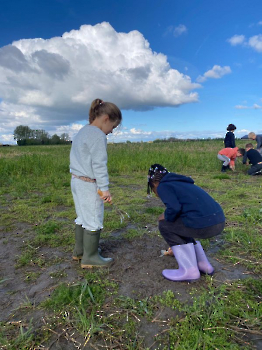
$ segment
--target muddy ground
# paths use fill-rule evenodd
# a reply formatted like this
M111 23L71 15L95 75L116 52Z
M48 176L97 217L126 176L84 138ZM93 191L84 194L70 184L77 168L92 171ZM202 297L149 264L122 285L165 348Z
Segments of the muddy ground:
M15 268L17 258L21 253L24 242L29 239L28 226L20 224L14 232L5 232L3 227L1 228L0 251L0 291L0 321L11 322L34 319L34 326L36 330L42 326L46 316L44 311L37 309L37 305L49 296L57 285L63 282L72 283L80 279L78 262L72 262L70 251L66 253L58 248L39 248L38 255L46 261L50 262L50 266L41 268L35 265ZM135 238L131 241L125 239L124 232L112 233L111 238L100 241L104 257L114 257L115 261L109 270L109 278L115 280L119 285L119 294L140 300L144 298L159 294L166 290L172 290L180 301L189 301L193 298L190 294L191 288L200 288L206 276L201 276L200 280L191 284L184 282L174 283L163 278L161 273L163 269L177 267L174 257L161 257L160 251L168 247L161 237L151 235L153 227L147 227L148 233L142 238ZM238 265L234 266L220 261L215 253L223 244L223 236L212 241L209 249L206 253L215 269L214 281L218 285L227 281L246 278L250 276L255 277ZM158 345L154 345L154 336L163 330L163 322L145 323L141 322L140 332L145 338L145 344L152 349L156 349ZM62 336L58 337L54 335L49 344L45 344L47 349L75 349L74 345ZM26 277L29 272L36 272L40 274L35 282L26 281ZM58 280L50 277L50 273L62 272L64 276ZM158 317L163 319L171 317L170 311L165 311ZM262 349L262 341L256 341L257 349ZM53 260L61 257L58 263L52 264ZM90 345L84 349L94 349L94 346Z

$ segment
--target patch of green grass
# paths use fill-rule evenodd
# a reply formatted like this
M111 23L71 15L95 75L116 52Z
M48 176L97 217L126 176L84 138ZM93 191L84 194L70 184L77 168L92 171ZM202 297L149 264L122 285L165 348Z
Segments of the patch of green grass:
M182 303L177 300L174 294L171 290L167 290L162 293L162 295L156 296L153 297L153 302L165 306L175 309L182 310Z
M194 299L193 305L185 304L179 306L185 317L177 316L171 320L169 326L168 336L164 335L161 340L163 350L172 349L183 349L187 350L210 349L253 349L252 345L245 340L244 335L255 331L261 335L261 326L260 321L262 314L262 308L259 296L262 290L262 281L250 279L222 285L218 288L214 287L211 279L210 284L207 290L202 290L202 293Z
M132 239L137 237L141 237L145 234L146 230L143 228L133 229L133 228L131 229L127 229L126 234L125 232L124 237L128 239Z
M113 289L113 290L118 286L112 281L108 281L105 277L106 271L99 271L95 272L84 272L84 281L75 283L69 285L65 284L59 285L55 290L52 295L49 299L42 303L42 306L49 308L55 311L60 311L64 308L70 306L70 309L73 309L77 307L82 307L87 308L93 305L97 306L103 304L108 292L108 290Z
M36 232L40 234L51 234L57 232L59 229L59 225L56 221L50 220L45 223L38 225L35 228Z
M228 179L226 180L230 179L230 176L226 174L216 174L218 175L214 175L213 178L213 179L217 179L221 180Z
M32 319L29 324L24 324L21 322L16 322L12 324L8 324L0 323L0 329L1 327L0 336L0 343L3 347L1 348L7 350L20 349L30 349L33 343L34 345L41 344L37 340L34 333L32 323Z
M94 296L95 295L98 302L102 302L100 298L103 294L102 290L98 289L96 285L90 287L87 281L70 285L63 284L58 286L55 290L52 295L49 299L42 303L42 306L54 310L56 313L62 310L66 307L78 307L83 304L83 307L87 307L91 305L95 301Z
M161 215L162 214L163 214L165 208L161 207L157 207L157 206L155 207L150 207L145 209L145 213L151 214L155 216L157 220L157 216Z
M34 282L36 281L41 274L41 272L37 272L31 271L33 272L27 272L24 280L29 283Z
M41 223L35 226L34 229L37 233L34 237L31 243L34 247L43 246L47 245L51 247L68 247L73 246L74 242L74 233L73 235L74 230L72 226L68 228L66 224L66 226L53 219L43 223Z
M242 216L246 220L244 221L250 225L254 225L254 224L258 225L262 225L262 206L260 205L261 206L257 208L250 208L244 209Z
M30 246L27 246L18 258L17 260L16 267L16 268L24 266L29 264L32 263L32 262L36 255L36 249Z
M38 248L40 247L34 247L34 242L33 240L31 245L27 243L22 249L22 253L18 256L17 261L15 266L16 268L20 268L27 265L43 267L46 263L46 261L44 256L38 254Z
M59 279L67 276L67 273L63 271L55 271L57 272L53 272L49 273L49 276L52 278Z
M73 246L74 242L74 238L73 234L69 235L67 233L63 233L47 234L43 233L45 234L37 234L34 239L32 243L36 246L40 246L59 247L68 247Z
M118 214L116 210L111 210L109 211L105 211L104 218L104 229L102 232L103 237L107 236L107 233L124 228L128 223L127 218L125 218L125 220L122 219L120 214Z
M109 281L105 278L105 271L99 271L94 273L90 272L84 273L84 280L70 285L64 284L58 286L53 293L50 298L43 302L40 306L51 310L56 314L67 314L71 316L70 320L70 324L74 326L85 338L91 337L103 329L104 324L99 314L106 297L110 295L116 291L117 286L115 282ZM63 323L65 324L69 321L68 317L65 317Z
M262 250L261 252L262 238L260 232L256 229L251 226L246 226L242 228L233 228L226 230L225 239L226 237L226 242L223 248L220 252L220 256L222 256L236 265L240 264L248 268L252 271L258 273L262 271Z

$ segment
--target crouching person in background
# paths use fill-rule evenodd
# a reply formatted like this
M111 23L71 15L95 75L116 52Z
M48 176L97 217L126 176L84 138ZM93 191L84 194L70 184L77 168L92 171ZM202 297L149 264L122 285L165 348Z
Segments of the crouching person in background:
M237 157L240 157L244 155L245 154L245 150L242 148L234 147L236 148L225 148L219 151L217 156L219 160L223 161L221 172L226 172L226 170L230 168L233 171L235 171L235 161Z
M256 149L262 156L262 135L260 134L255 134L254 132L250 132L248 135L248 138L253 140L257 142Z
M261 175L262 173L262 155L254 149L252 144L251 143L247 143L249 144L246 144L246 152L243 158L243 164L246 164L248 158L249 162L250 165L251 163L251 167L248 171L248 175Z
M214 269L208 260L202 247L200 242L193 238L198 238L203 239L212 237L222 233L225 225L225 217L222 209L216 201L200 187L196 186L191 178L185 176L170 172L161 165L155 164L150 167L148 174L148 195L152 191L157 195L166 206L166 210L159 218L159 229L161 234L172 250L178 264L179 268L163 270L162 275L169 280L174 281L190 281L200 279L200 272L207 274L213 274Z

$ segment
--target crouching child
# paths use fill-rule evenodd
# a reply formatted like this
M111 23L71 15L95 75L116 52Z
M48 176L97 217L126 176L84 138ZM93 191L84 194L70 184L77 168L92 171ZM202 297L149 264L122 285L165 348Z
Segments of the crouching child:
M235 171L235 161L237 157L241 157L245 154L245 150L242 148L234 147L236 148L225 148L219 151L217 156L219 160L221 160L223 163L221 170L221 172L226 172L226 170L230 168L233 171Z
M248 158L249 162L250 165L251 163L251 167L248 171L248 175L253 175L251 176L257 175L261 175L262 173L262 155L256 150L254 148L252 144L253 143L250 143L246 144L246 150L245 154L243 158L243 164L246 164Z
M194 180L189 177L170 172L160 164L155 164L150 167L148 174L148 195L152 191L159 197L166 207L165 211L159 218L159 231L172 250L179 267L178 269L167 269L162 271L163 276L167 279L173 281L192 281L200 278L200 272L207 274L213 274L214 269L208 260L202 247L200 242L193 238L207 239L217 235L223 231L225 224L225 217L221 206L208 194L202 189L194 184Z

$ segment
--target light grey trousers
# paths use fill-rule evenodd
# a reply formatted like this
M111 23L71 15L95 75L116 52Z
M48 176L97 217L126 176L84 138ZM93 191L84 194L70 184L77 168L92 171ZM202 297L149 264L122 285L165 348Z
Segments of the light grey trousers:
M225 166L229 165L230 161L230 158L224 155L218 154L217 156L219 160L220 160L224 162L223 165Z
M71 189L74 201L77 217L75 221L76 225L82 225L83 228L90 231L97 231L103 228L104 209L104 205L103 201L100 197L97 192L98 188L96 183L86 182L82 180L72 177L71 180Z

